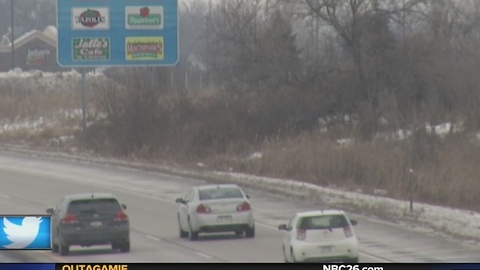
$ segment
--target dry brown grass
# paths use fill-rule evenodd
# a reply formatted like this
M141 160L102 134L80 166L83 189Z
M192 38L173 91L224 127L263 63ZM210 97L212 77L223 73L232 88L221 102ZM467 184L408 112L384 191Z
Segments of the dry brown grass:
M394 191L405 186L401 182L405 175L403 166L405 158L404 153L390 145L380 143L364 142L343 146L328 139L327 135L312 132L303 134L297 137L286 139L267 140L258 150L263 153L262 159L236 160L233 164L234 168L241 169L246 172L283 178L299 179L325 186L348 186L353 189L360 188L370 191L374 189L383 189L392 188L391 183L396 183Z
M0 139L4 142L16 142L27 141L31 139L34 134L33 134L31 129L27 128L20 128L12 131L6 132L0 134Z
M480 169L477 164L480 159L480 149L474 146L462 135L454 135L456 138L447 138L442 144L437 147L437 154L433 160L428 160L418 165L412 176L408 172L408 142L380 141L356 142L349 145L341 145L328 139L328 136L314 132L303 134L292 139L281 139L266 141L258 150L263 153L262 159L234 159L222 157L210 160L216 166L224 169L230 167L247 173L289 179L296 179L313 183L323 186L338 187L354 190L360 189L365 192L373 194L375 190L387 190L387 196L402 199L408 199L410 179L413 179L415 201L474 210L480 210L478 203L478 194L480 194Z
M439 149L436 163L422 169L418 174L416 178L417 188L417 198L422 201L455 207L460 207L479 210L478 199L478 194L480 194L480 179L479 181L480 170L478 163L480 159L480 149L469 141L466 136L457 135L446 141L444 146Z
M35 93L28 96L16 96L12 97L7 95L5 96L0 96L0 113L3 119L21 119L26 117L39 116L49 116L63 109L68 109L81 108L81 97L80 93L72 91L67 92L43 93Z
M322 133L318 131L304 132L298 135L252 136L256 129L249 129L245 116L251 113L245 99L223 99L213 90L204 92L202 96L194 96L171 94L160 96L157 107L142 107L142 103L127 103L137 96L121 96L119 105L140 106L141 110L129 107L131 115L117 115L120 126L111 127L100 122L89 130L89 146L100 152L111 154L118 153L117 148L134 135L124 136L136 130L131 126L138 123L137 116L156 115L144 123L143 128L148 128L153 120L158 128L145 137L138 140L144 144L122 154L133 154L139 157L160 159L170 163L183 163L202 162L212 169L233 170L252 174L305 181L324 186L347 188L372 193L379 189L387 191L387 196L403 199L408 198L410 174L408 173L409 141L387 141L377 140L357 141L345 145L337 143L336 138L349 137L351 128L338 127L330 133ZM477 197L480 192L479 169L480 151L466 134L456 134L441 140L427 136L420 137L417 147L422 159L415 165L414 180L415 184L414 195L416 201L476 210L480 210ZM4 97L0 98L0 112L2 116L17 120L31 116L51 116L64 109L80 108L82 96L77 92L30 95L29 99ZM79 119L64 119L55 126L47 126L37 133L27 127L0 134L2 141L29 141L36 145L50 144L51 139L73 134L80 124ZM247 158L255 151L262 152L262 158ZM114 105L110 94L109 99L103 106ZM256 119L254 115L249 115L250 121ZM119 132L123 133L122 137L116 136ZM112 135L117 137L117 141L112 139Z
M52 139L72 135L81 123L79 119L63 114L64 111L79 108L81 103L81 96L76 91L68 91L70 92L40 93L30 94L29 97L17 95L13 97L9 96L4 96L0 97L0 110L1 120L3 124L19 124L18 126L4 130L0 135L0 139L5 142L27 142L33 145L48 145ZM35 128L30 126L34 121L36 126ZM38 120L44 118L43 122Z

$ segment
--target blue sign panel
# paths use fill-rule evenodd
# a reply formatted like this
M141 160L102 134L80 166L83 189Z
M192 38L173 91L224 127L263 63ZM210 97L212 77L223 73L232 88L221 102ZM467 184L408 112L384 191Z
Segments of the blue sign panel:
M0 270L33 270L31 269L40 270L55 270L56 268L54 263L0 263Z
M58 31L57 52L57 58L60 66L69 67L124 66L167 66L176 65L178 61L178 0L57 0L57 27Z
M34 250L38 250L51 249L51 216L0 216L0 249Z

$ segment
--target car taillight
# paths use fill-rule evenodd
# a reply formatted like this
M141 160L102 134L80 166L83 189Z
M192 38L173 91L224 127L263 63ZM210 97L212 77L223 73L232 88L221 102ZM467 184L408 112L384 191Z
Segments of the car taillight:
M62 223L67 224L71 224L78 223L78 221L75 215L71 214L66 214L66 215L61 221Z
M128 216L122 211L120 211L116 213L115 218L114 220L117 221L124 221L128 220Z
M304 241L306 236L306 230L298 229L297 229L297 235L296 239L300 241Z
M200 204L197 208L197 213L210 213L211 211L212 210L208 207L202 204Z
M351 229L349 226L343 228L344 230L345 236L348 238L353 237L353 234Z
M237 211L247 211L251 210L251 208L248 202L245 202L237 206Z

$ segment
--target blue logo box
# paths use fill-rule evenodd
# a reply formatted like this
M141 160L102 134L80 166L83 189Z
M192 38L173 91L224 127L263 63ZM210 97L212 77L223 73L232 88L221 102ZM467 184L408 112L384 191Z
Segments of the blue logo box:
M54 263L0 263L0 270L33 270L31 269L40 270L55 270L56 268Z
M51 216L38 215L38 216L31 215L19 216L0 216L0 249L7 250L51 250Z

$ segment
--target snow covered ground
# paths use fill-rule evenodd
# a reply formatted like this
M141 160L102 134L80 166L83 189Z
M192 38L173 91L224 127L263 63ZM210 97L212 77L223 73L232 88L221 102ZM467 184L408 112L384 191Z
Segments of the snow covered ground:
M364 213L373 213L378 216L400 223L404 222L410 225L414 224L427 227L439 232L450 233L456 236L468 239L476 239L480 240L480 213L458 209L430 205L422 203L413 202L413 212L410 212L410 203L406 201L397 200L381 196L381 195L376 196L367 194L362 194L361 191L353 192L331 188L321 187L316 185L295 180L278 179L248 175L231 172L215 172L224 179L229 179L230 181L260 189L266 189L272 192L297 196L320 202L331 207L333 206L352 211L358 211ZM381 190L377 194L385 194Z
M25 72L17 68L8 72L0 72L0 89L11 89L13 82L18 90L23 89L27 89L31 91L39 90L44 91L68 91L80 87L81 79L82 75L75 70L64 72L55 72L57 73L36 71ZM100 72L91 72L87 74L88 80L97 82L106 80L106 77Z
M451 233L455 235L471 239L480 239L480 213L418 203L414 203L414 212L409 211L409 202L396 200L385 197L386 192L379 190L376 196L361 193L361 191L354 192L322 187L294 180L276 179L240 174L233 172L208 172L212 177L278 193L291 195L321 202L327 205L354 211L359 209L367 213L374 213L379 216L385 217L398 222L412 222L438 231ZM0 73L0 89L9 85L14 81L16 85L20 85L25 88L29 87L51 91L67 90L72 89L72 84L78 83L82 75L75 71L59 73L23 72L17 69L13 72ZM28 129L33 132L55 123L56 119L47 119L42 116L30 119L22 119L14 122L6 121L0 117L0 134L21 129ZM459 130L457 126L451 127L450 122L434 127L428 126L427 130L442 135L448 132ZM81 109L57 112L57 118L81 119ZM100 82L106 79L100 72L88 74L89 80L96 80ZM350 139L346 138L337 141L342 145L353 143ZM254 159L262 158L262 153L257 152L252 154L249 158ZM409 132L399 131L398 137L408 136ZM66 140L68 137L60 137L56 140ZM142 164L141 168L148 168L149 165ZM203 167L200 162L198 167ZM194 174L192 171L187 174Z

